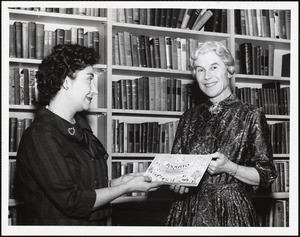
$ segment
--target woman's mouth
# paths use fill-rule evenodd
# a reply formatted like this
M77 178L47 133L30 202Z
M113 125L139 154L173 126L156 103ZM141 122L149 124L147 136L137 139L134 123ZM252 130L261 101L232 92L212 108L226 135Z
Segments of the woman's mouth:
M91 103L91 102L93 98L94 97L86 97L89 102Z
M205 86L207 87L211 87L215 85L216 84L218 83L216 82L212 82L210 83L206 83Z

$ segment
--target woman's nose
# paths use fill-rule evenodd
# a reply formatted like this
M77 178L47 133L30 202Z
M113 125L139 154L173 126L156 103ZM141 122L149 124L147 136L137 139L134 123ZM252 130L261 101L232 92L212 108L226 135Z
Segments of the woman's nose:
M207 72L206 70L205 77L204 76L205 80L207 80L211 78L212 76L212 75L211 71L208 70Z
M92 82L91 85L91 93L94 94L98 94L98 91L96 87L94 82Z

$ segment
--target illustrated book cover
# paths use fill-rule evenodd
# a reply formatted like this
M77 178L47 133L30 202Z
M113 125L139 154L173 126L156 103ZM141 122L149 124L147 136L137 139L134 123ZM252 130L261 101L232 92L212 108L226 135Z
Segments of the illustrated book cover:
M144 174L144 176L148 176L152 178L152 181L162 181L168 184L178 184L184 186L198 186L198 185L204 174L212 158L210 155L192 154L157 154Z

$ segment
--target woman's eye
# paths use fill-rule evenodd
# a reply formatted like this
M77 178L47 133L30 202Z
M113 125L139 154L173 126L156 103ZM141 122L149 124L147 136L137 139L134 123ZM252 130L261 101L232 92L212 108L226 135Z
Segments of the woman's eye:
M202 68L198 68L197 71L198 72L203 72L203 69Z

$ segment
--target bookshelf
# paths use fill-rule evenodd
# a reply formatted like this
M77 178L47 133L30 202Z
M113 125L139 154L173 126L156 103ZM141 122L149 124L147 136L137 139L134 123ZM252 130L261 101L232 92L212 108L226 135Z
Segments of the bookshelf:
M193 83L193 79L187 63L182 70L157 67L145 67L117 65L114 53L115 47L113 37L120 32L125 32L137 36L147 36L151 38L167 37L201 41L212 40L226 42L238 64L239 68L233 79L234 85L240 88L244 87L261 88L263 83L278 81L281 87L289 87L291 78L278 75L252 75L241 73L239 48L240 44L249 43L264 47L271 45L276 49L290 51L290 40L286 39L237 34L236 30L237 18L235 9L227 9L225 18L228 31L222 32L207 31L204 29L199 31L153 25L119 22L116 13L117 9L107 8L104 16L87 16L53 12L49 12L14 9L9 9L9 16L10 24L16 21L37 22L45 25L45 29L52 30L59 28L68 29L72 27L83 27L86 31L102 29L105 37L100 39L100 51L104 56L101 62L94 67L99 76L98 83L98 97L90 110L84 113L91 124L93 130L105 146L109 155L108 163L109 177L112 177L113 162L150 162L156 154L155 152L136 153L116 152L113 148L114 135L111 131L114 119L129 124L140 124L148 122L156 122L160 124L178 120L183 112L167 110L163 111L142 109L119 109L113 107L113 83L123 79L132 80L143 77L152 77L156 79L160 77L179 79L183 84ZM161 197L155 195L128 196L120 197L112 202L112 206L118 209L118 205L124 205L128 203L151 203L153 207L155 202L169 203L171 196ZM20 118L33 117L37 107L33 105L11 105L9 107L9 116ZM27 68L36 68L41 61L37 59L19 58L12 57L8 59L10 67ZM252 197L256 200L270 199L279 200L289 200L289 192L273 192L265 194L260 194ZM267 114L267 120L271 124L290 121L290 114ZM290 153L274 153L274 160L289 160ZM10 198L9 207L16 207L21 204L16 200ZM16 156L16 151L9 151L9 159L13 160ZM119 217L116 225L121 225Z

